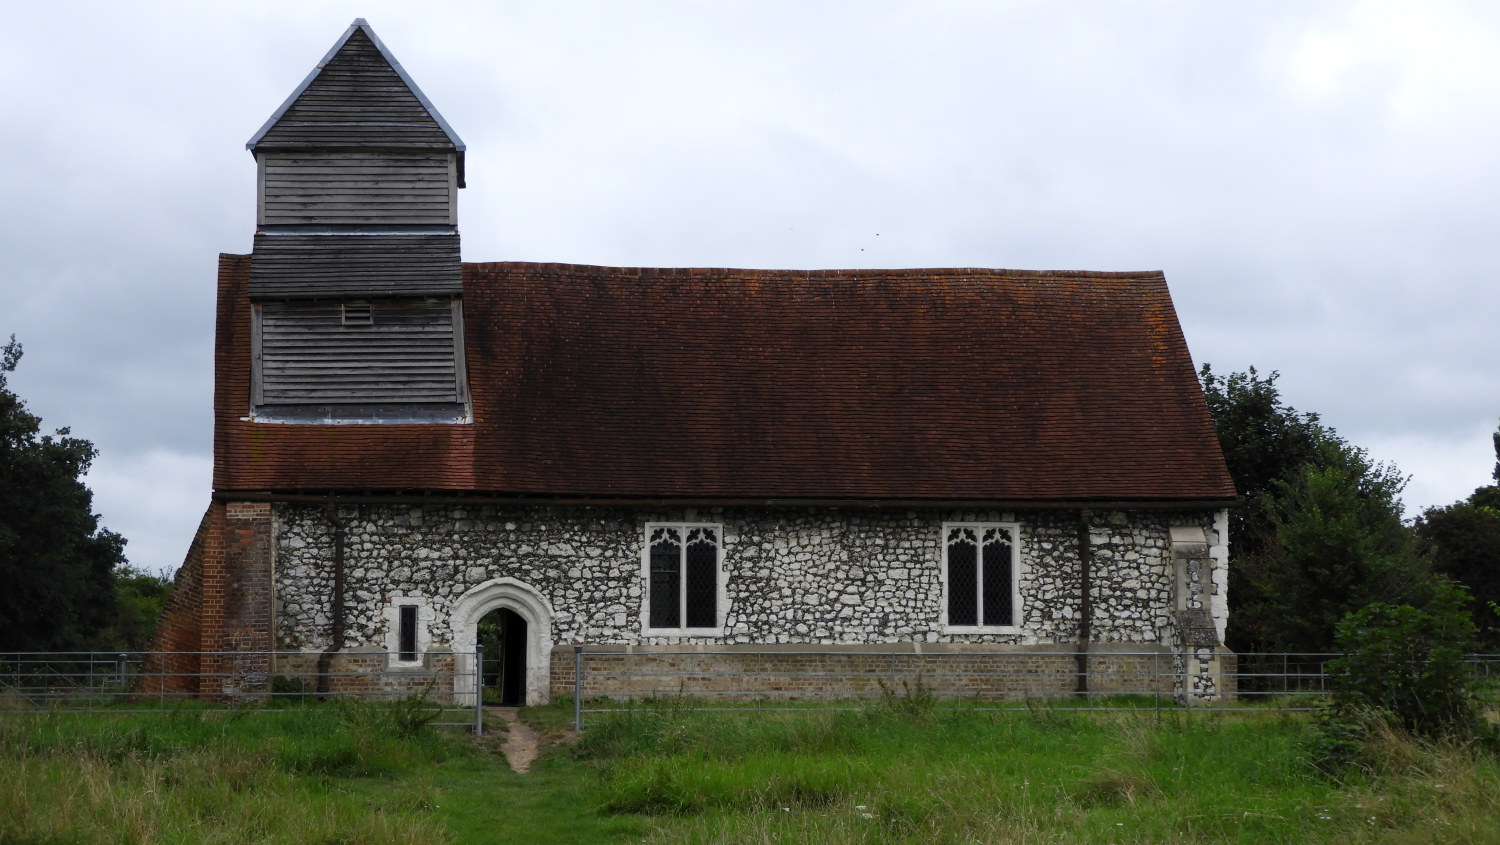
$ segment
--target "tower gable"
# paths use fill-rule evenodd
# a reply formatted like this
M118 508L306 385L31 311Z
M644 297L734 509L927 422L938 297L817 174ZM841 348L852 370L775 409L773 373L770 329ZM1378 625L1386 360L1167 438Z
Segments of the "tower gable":
M350 147L383 149L400 148L448 149L462 153L466 147L363 19L356 19L327 55L247 143L251 151L278 148L308 149Z
M356 20L322 60L247 144L258 164L257 224L261 231L285 229L352 231L383 228L448 233L457 224L456 192L464 183L462 142L362 18Z

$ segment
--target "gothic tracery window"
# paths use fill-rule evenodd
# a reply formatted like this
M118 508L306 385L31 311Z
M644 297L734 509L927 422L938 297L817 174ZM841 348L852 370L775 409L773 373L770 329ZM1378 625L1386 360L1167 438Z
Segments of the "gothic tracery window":
M1008 628L1017 625L1015 532L1012 526L974 523L945 524L943 554L945 597L945 623L950 628Z
M719 544L720 526L678 523L648 525L648 627L654 629L715 629L719 628Z

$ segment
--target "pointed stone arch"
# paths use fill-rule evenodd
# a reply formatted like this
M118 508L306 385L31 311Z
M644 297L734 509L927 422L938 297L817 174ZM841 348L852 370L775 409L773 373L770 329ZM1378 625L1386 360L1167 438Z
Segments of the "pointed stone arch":
M455 678L454 689L456 703L471 707L475 702L477 672L472 665L477 636L477 624L489 612L499 608L509 609L519 615L526 623L526 661L525 704L530 705L544 705L550 700L550 658L552 647L552 608L544 596L530 585L511 577L501 577L480 584L467 591L454 603L450 617L455 655L463 668Z

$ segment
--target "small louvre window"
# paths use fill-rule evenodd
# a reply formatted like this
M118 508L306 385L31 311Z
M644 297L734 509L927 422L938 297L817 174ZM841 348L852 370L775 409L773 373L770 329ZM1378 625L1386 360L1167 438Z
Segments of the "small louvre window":
M373 325L373 313L369 303L343 303L342 308L342 324L346 326L368 326Z

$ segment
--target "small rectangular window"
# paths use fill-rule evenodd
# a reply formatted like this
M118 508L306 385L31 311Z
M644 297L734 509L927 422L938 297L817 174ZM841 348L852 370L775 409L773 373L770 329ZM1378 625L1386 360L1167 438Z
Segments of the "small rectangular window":
M410 662L417 660L417 613L418 609L416 605L400 605L399 610L399 629L398 633L399 653L399 661Z

